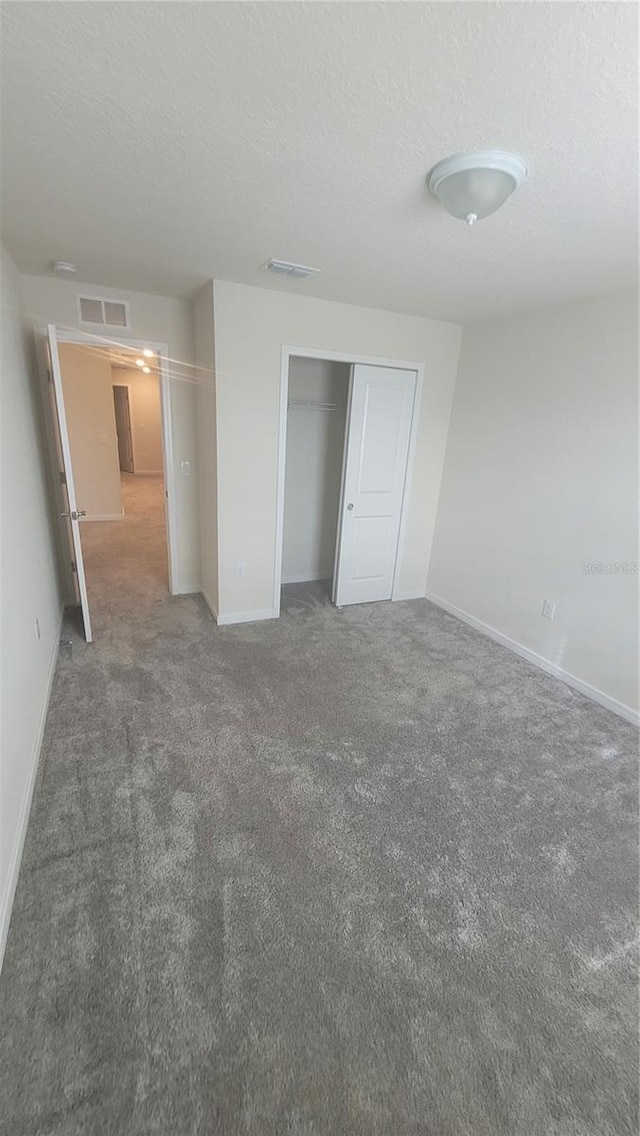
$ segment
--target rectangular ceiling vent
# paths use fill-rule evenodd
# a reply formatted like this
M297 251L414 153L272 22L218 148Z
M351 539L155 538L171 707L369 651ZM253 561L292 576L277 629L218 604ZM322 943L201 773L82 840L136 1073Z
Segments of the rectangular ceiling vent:
M285 276L295 279L303 279L318 273L322 270L307 266L270 258L266 263L262 265L262 269L277 275Z
M128 301L116 301L106 298L91 296L83 296L77 295L78 319L79 324L104 327L125 328L130 328L129 309Z

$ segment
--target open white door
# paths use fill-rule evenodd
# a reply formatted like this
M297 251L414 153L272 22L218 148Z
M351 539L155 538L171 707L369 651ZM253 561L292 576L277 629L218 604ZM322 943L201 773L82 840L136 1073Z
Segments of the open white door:
M333 600L338 606L391 599L395 571L417 376L415 371L355 363L352 375L350 410L347 437L343 497L339 525Z
M60 469L63 508L59 510L66 530L66 550L68 554L76 601L80 603L87 643L92 641L92 633L80 535L79 518L85 514L77 508L71 456L64 404L62 381L55 326L50 323L47 327L47 367L51 400L54 438Z

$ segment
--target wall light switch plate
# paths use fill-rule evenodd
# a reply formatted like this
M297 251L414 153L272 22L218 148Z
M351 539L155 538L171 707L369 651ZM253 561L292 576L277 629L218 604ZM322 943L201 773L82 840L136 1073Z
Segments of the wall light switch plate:
M548 600L544 600L542 608L542 616L550 620L553 620L555 616L556 606L556 602Z
M182 476L187 477L191 476L191 465L190 461L181 461L181 472Z
M245 566L244 562L236 562L234 566L234 573L236 577L244 577L245 573Z

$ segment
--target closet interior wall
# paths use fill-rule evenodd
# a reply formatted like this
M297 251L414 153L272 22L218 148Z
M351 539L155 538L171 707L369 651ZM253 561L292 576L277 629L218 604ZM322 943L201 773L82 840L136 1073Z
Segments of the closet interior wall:
M289 374L286 455L283 557L283 584L332 578L337 535L350 370L349 364L301 357L291 357Z

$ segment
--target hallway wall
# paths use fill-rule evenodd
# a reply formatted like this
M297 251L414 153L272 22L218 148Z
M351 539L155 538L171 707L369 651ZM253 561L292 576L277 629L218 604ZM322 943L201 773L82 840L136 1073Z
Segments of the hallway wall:
M77 504L79 509L86 511L86 521L111 520L123 516L118 450L110 366L108 359L95 349L74 344L61 343L58 348Z
M2 332L0 342L2 378L0 400L2 493L0 514L2 553L1 582L1 639L2 645L0 763L0 966L4 949L19 866L59 638L61 606L47 487L47 473L40 453L41 415L21 291L19 274L1 245Z

